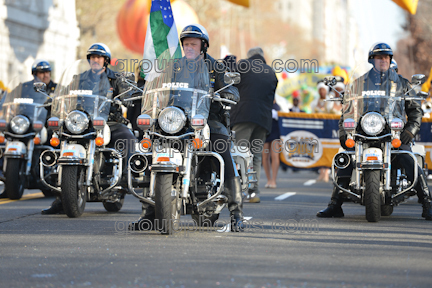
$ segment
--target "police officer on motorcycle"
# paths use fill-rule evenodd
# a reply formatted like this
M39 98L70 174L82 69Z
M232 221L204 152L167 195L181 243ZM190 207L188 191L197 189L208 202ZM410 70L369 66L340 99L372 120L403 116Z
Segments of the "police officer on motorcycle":
M185 55L186 60L193 60L202 57L207 64L209 69L211 79L215 79L214 90L216 91L225 86L224 81L224 75L221 71L227 70L222 64L218 62L207 53L209 46L209 36L205 28L198 24L192 24L185 27L180 34L180 39ZM224 151L214 151L221 155L225 163L225 178L224 193L228 199L228 208L230 212L231 220L231 231L236 232L242 231L243 225L243 219L241 189L240 179L234 166L232 157L229 148ZM208 123L210 130L210 140L213 144L217 141L229 141L229 134L227 128L226 118L227 116L222 106L219 102L212 102L210 109ZM143 204L143 210L140 219L133 224L138 231L140 221L145 219L154 220L154 208L148 204ZM237 88L230 86L220 92L220 97L239 102L240 98Z
M31 72L34 78L33 80L23 83L21 88L16 91L21 91L21 93L26 93L27 90L30 96L34 92L33 83L42 82L47 85L46 90L47 94L53 93L57 85L51 79L51 74L52 68L48 61L42 59L38 59L34 61L31 70ZM8 197L4 190L0 195L0 199ZM1 163L2 167L3 160L2 158Z
M372 69L364 75L357 79L354 84L361 85L365 85L366 90L378 90L385 89L391 80L397 84L398 89L395 94L405 94L410 90L409 95L416 96L415 91L411 90L411 85L408 80L397 74L394 69L390 69L393 56L393 52L390 46L385 43L377 43L372 46L369 52L368 58L368 62L374 65ZM407 116L407 122L400 136L402 144L398 150L412 151L410 145L415 136L420 130L421 121L423 114L420 104L414 100L405 100L405 112ZM422 169L418 168L418 180L415 188L420 202L422 203L423 209L422 217L428 220L432 220L431 197L426 178ZM334 187L330 202L327 208L322 210L317 213L317 217L322 217L326 218L333 217L343 217L344 215L342 208L343 200L338 188ZM414 161L408 154L398 154L396 160L405 170L409 181L413 181L414 177ZM352 161L346 169L338 169L336 181L341 187L348 188L353 168ZM347 136L343 126L343 116L339 121L339 137L341 146L348 151L345 143Z
M47 85L46 90L47 94L49 94L53 93L57 85L57 84L52 81L51 78L51 73L52 69L48 61L41 59L35 61L32 67L32 74L34 78L33 82L42 82L46 84ZM30 88L33 89L33 87Z
M80 79L79 83L74 83L76 89L91 90L97 90L106 91L111 90L113 98L125 91L128 87L121 80L115 72L107 67L111 60L111 52L107 45L100 43L95 43L91 45L87 51L87 59L90 65L91 69L85 72L77 78ZM123 176L121 185L127 186L127 183L125 179L127 166L126 161L130 156L132 152L130 148L137 139L126 125L129 122L124 118L120 105L113 102L111 106L110 113L107 124L110 127L111 137L110 145L116 145L117 141L122 141L124 145L120 145L127 148L127 154L123 155L124 166ZM63 210L61 199L58 197L52 204L50 208L42 210L42 214L52 214L61 213ZM99 84L99 88L95 86Z

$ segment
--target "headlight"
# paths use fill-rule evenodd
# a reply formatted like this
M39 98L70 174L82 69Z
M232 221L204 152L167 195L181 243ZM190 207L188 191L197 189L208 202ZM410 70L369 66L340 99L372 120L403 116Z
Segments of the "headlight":
M18 134L22 134L27 131L30 125L30 122L28 118L24 116L20 115L18 116L16 116L11 120L10 125L11 128L14 133Z
M178 132L179 131L183 128L186 122L186 117L182 110L178 108L174 107L169 107L162 110L163 111L159 114L158 121L158 122L163 131L167 133L173 134Z
M83 132L84 131L88 128L89 120L86 114L80 111L72 111L66 118L65 123L66 127L71 133L78 134Z
M368 113L362 118L361 125L362 128L365 133L372 136L378 135L384 128L385 124L385 120L381 114L375 112L371 112L369 113Z

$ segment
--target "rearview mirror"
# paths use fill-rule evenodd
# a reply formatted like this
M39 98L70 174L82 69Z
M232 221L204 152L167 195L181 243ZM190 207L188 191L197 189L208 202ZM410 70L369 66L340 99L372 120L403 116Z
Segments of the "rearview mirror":
M240 83L241 79L241 77L239 73L237 72L226 72L224 75L224 82L227 84L231 84L233 81L233 84L237 84Z
M328 86L335 86L337 82L336 77L332 76L326 76L323 81L324 84Z
M35 82L37 83L33 83L33 87L36 92L38 92L45 93L46 91L47 85L45 83L41 82Z
M423 98L427 98L429 95L429 93L427 92L421 91L416 95Z
M421 84L425 83L426 79L425 75L421 74L416 74L412 76L412 81L410 82L414 85L423 85Z

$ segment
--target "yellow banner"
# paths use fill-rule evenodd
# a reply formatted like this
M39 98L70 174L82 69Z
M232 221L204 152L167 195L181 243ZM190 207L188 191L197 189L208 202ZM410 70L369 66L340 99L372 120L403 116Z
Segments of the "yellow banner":
M228 1L238 5L240 5L248 8L250 5L249 0L228 0Z
M418 0L391 0L394 2L399 6L410 13L414 15L416 12L418 4Z

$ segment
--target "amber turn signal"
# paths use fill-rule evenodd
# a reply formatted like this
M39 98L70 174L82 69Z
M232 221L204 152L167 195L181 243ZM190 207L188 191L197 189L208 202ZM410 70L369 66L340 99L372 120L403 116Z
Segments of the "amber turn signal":
M39 145L41 143L41 139L39 137L35 137L34 139L34 143L35 145Z
M0 137L0 144L3 144L5 142L5 138L2 134Z
M104 140L103 137L97 137L95 140L95 144L98 146L102 146L104 144Z
M346 147L351 148L353 148L355 145L355 141L352 139L347 139L345 143Z
M150 139L146 138L144 138L141 142L141 144L144 149L148 149L152 146L151 141Z
M193 143L194 148L196 149L200 149L203 145L203 143L201 139L197 138L195 138L192 143Z
M401 145L401 140L396 138L392 140L392 146L395 148L399 148Z
M50 139L50 145L54 147L57 147L60 143L60 142L59 138L54 137Z

